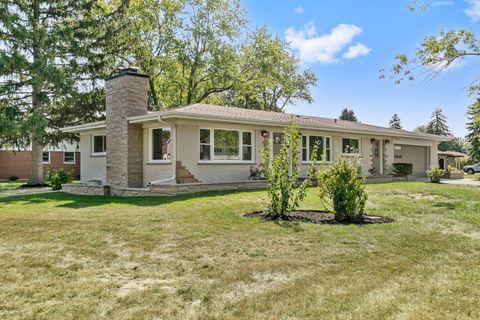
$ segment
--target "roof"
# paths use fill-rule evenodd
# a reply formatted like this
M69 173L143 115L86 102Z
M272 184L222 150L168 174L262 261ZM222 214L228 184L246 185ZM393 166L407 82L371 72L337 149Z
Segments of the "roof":
M377 134L392 136L409 137L419 139L432 139L440 141L449 140L451 138L428 134L371 125L349 121L313 116L292 114L241 108L204 104L195 104L187 106L169 109L163 111L151 112L145 115L132 117L128 118L130 123L140 123L160 119L165 120L177 118L181 118L205 120L254 124L260 124L274 126L285 126L292 120L298 123L301 128L321 129L334 131ZM82 125L62 129L66 132L76 132L87 130L86 125Z
M438 151L438 155L440 155L452 157L458 157L469 158L469 156L467 154L459 152L453 151Z

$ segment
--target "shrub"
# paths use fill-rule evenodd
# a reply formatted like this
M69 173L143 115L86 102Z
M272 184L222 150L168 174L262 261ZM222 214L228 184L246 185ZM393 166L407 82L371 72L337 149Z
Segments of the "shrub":
M66 171L62 168L56 170L54 169L49 169L47 173L47 179L46 179L50 186L53 190L58 190L62 189L62 184L69 183L72 179L72 175L71 173Z
M347 161L346 159L340 158L330 166L324 166L317 174L320 191L319 193L321 202L328 207L330 200L332 205L331 205L337 221L347 222L358 221L362 219L367 198L365 191L365 186L361 172L361 168L357 161Z
M262 163L257 166L254 165L250 166L250 171L249 180L261 180L265 178L265 169Z
M392 172L394 176L401 177L405 177L412 174L413 169L413 165L410 163L396 163L392 164Z
M435 166L426 172L428 177L432 183L439 183L441 179L441 178L444 174L444 170L441 169Z
M16 181L20 178L17 176L13 175L9 177L9 180L12 181Z
M264 171L267 182L267 193L269 198L269 202L266 209L266 213L271 217L275 219L285 219L288 215L288 213L298 208L299 204L306 196L306 188L311 185L311 179L305 179L302 183L298 184L298 167L297 163L298 155L297 156L299 134L298 129L298 125L294 122L290 122L289 127L283 131L283 140L279 155L275 159L270 159L270 151L268 142L262 153L262 158L265 171ZM309 170L309 176L311 177L313 173L313 164L316 160L314 155Z

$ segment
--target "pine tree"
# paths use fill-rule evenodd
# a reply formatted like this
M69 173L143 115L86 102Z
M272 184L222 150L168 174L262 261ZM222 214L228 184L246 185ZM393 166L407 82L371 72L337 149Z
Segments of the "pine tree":
M443 110L440 108L436 108L433 112L431 116L431 121L427 124L426 129L426 133L443 136L449 136L451 135L450 130L447 124L447 119L445 115L443 114Z
M468 132L467 139L470 144L470 148L469 153L472 158L476 161L480 161L480 99L476 99L478 100L468 107L467 115L469 120L467 124L467 128Z
M339 119L342 120L349 121L358 122L358 120L352 109L350 109L344 108L341 112Z
M87 121L98 115L98 102L103 96L103 92L98 85L98 80L106 75L107 70L112 69L113 56L105 53L114 53L109 46L118 36L118 31L112 25L107 25L107 21L121 21L114 16L125 7L115 5L110 2L91 0L10 0L0 2L0 80L0 106L2 127L0 131L0 145L5 144L17 148L31 146L32 154L30 184L43 183L42 151L46 144L56 144L65 137L58 129L68 124Z
M401 121L397 113L394 113L389 123L390 128L398 129L402 129Z

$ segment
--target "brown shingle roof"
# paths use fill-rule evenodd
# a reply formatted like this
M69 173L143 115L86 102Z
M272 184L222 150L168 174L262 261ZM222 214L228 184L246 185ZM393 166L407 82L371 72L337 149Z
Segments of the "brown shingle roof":
M354 122L314 116L300 115L267 111L249 109L232 107L203 104L195 104L159 112L155 114L164 115L172 114L179 115L195 115L203 117L211 117L229 119L260 121L268 122L287 123L292 120L296 121L301 126L314 127L324 129L342 129L344 130L376 132L377 134L394 135L410 136L415 138L419 138L423 137L429 139L437 139L441 137L428 134L414 132L372 125Z

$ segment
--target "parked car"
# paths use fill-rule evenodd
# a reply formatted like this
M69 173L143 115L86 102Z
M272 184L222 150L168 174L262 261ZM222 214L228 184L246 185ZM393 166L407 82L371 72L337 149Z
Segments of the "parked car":
M478 164L468 165L464 166L463 171L469 174L473 174L477 172L480 172L480 163L476 163Z

